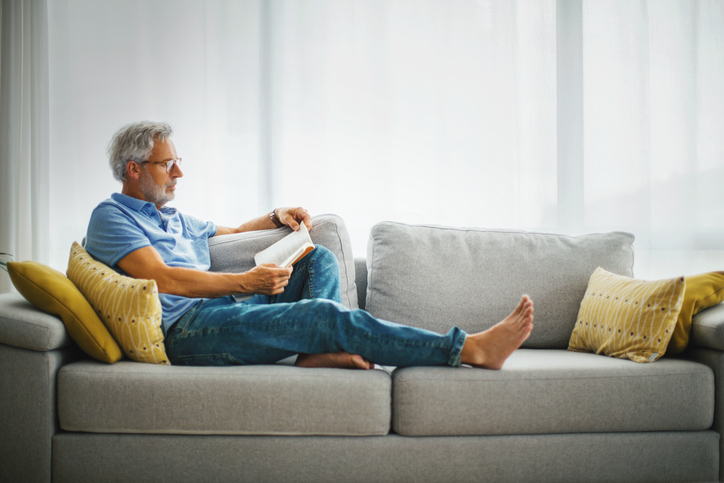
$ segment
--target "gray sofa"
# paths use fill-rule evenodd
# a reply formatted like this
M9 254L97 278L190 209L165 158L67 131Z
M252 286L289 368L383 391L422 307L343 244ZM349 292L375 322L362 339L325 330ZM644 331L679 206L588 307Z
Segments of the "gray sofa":
M695 316L689 350L681 356L646 364L565 350L589 277L597 266L631 277L633 236L620 232L579 237L381 223L372 229L366 260L353 258L344 222L336 216L315 217L312 238L335 252L340 260L344 301L350 308L364 307L378 317L443 332L455 324L468 331L483 330L506 315L524 292L536 302L536 325L532 336L498 371L443 367L379 368L369 371L296 368L287 361L271 366L221 367L160 366L123 360L113 364L98 363L78 350L59 319L36 309L17 294L0 294L0 480L5 481L457 481L721 481L722 371L724 364L724 306L713 307ZM212 239L212 271L246 270L251 266L250 255L284 233L284 229Z

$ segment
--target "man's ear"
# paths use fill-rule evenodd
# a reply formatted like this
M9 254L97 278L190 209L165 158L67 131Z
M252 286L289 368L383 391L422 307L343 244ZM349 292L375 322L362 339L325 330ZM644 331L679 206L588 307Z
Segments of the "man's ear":
M141 168L140 164L139 164L134 161L129 161L126 165L126 170L127 178L131 179L139 179L141 172Z

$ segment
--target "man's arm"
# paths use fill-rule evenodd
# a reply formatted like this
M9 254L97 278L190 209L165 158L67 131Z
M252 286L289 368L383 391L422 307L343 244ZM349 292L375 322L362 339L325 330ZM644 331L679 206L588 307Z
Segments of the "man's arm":
M297 231L300 227L299 223L304 222L307 228L311 230L311 218L309 214L304 208L297 207L295 208L278 208L275 210L277 217L284 225L288 226ZM217 226L217 231L215 236L263 230L277 228L270 218L268 213L257 218L243 224L235 228Z
M271 264L260 265L245 273L229 273L211 272L179 267L170 267L165 263L156 249L149 245L131 252L118 262L117 266L133 278L152 279L156 281L160 292L194 298L212 298L240 293L248 293L272 295L282 293L292 273L292 268L281 268Z

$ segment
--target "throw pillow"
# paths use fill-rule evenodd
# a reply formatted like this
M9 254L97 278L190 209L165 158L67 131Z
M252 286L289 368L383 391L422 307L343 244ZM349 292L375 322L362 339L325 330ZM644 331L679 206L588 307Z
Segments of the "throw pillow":
M136 279L120 275L102 263L95 260L77 243L72 244L67 275L89 302L121 347L127 357L135 361L160 364L170 364L166 355L162 327L162 310L156 282L152 280Z
M655 361L665 353L674 331L684 298L686 282L684 277L655 281L642 281L610 273L599 267L592 273L569 343L569 350L583 352L592 352L618 358L623 358L642 363Z
M8 273L16 289L27 300L41 310L60 317L71 337L86 354L102 362L113 363L122 358L122 353L120 348L87 301L71 281L59 271L38 262L27 261L23 262L8 262Z
M721 303L724 299L724 272L719 271L700 274L686 277L686 290L680 314L667 350L667 355L677 355L685 350L689 341L693 316L705 309Z

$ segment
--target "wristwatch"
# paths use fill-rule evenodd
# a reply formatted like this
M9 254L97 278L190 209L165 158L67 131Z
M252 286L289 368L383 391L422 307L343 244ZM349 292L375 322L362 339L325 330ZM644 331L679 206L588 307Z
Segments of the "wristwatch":
M278 228L284 227L285 226L279 219L276 214L276 209L274 209L269 215L269 217L273 224Z

